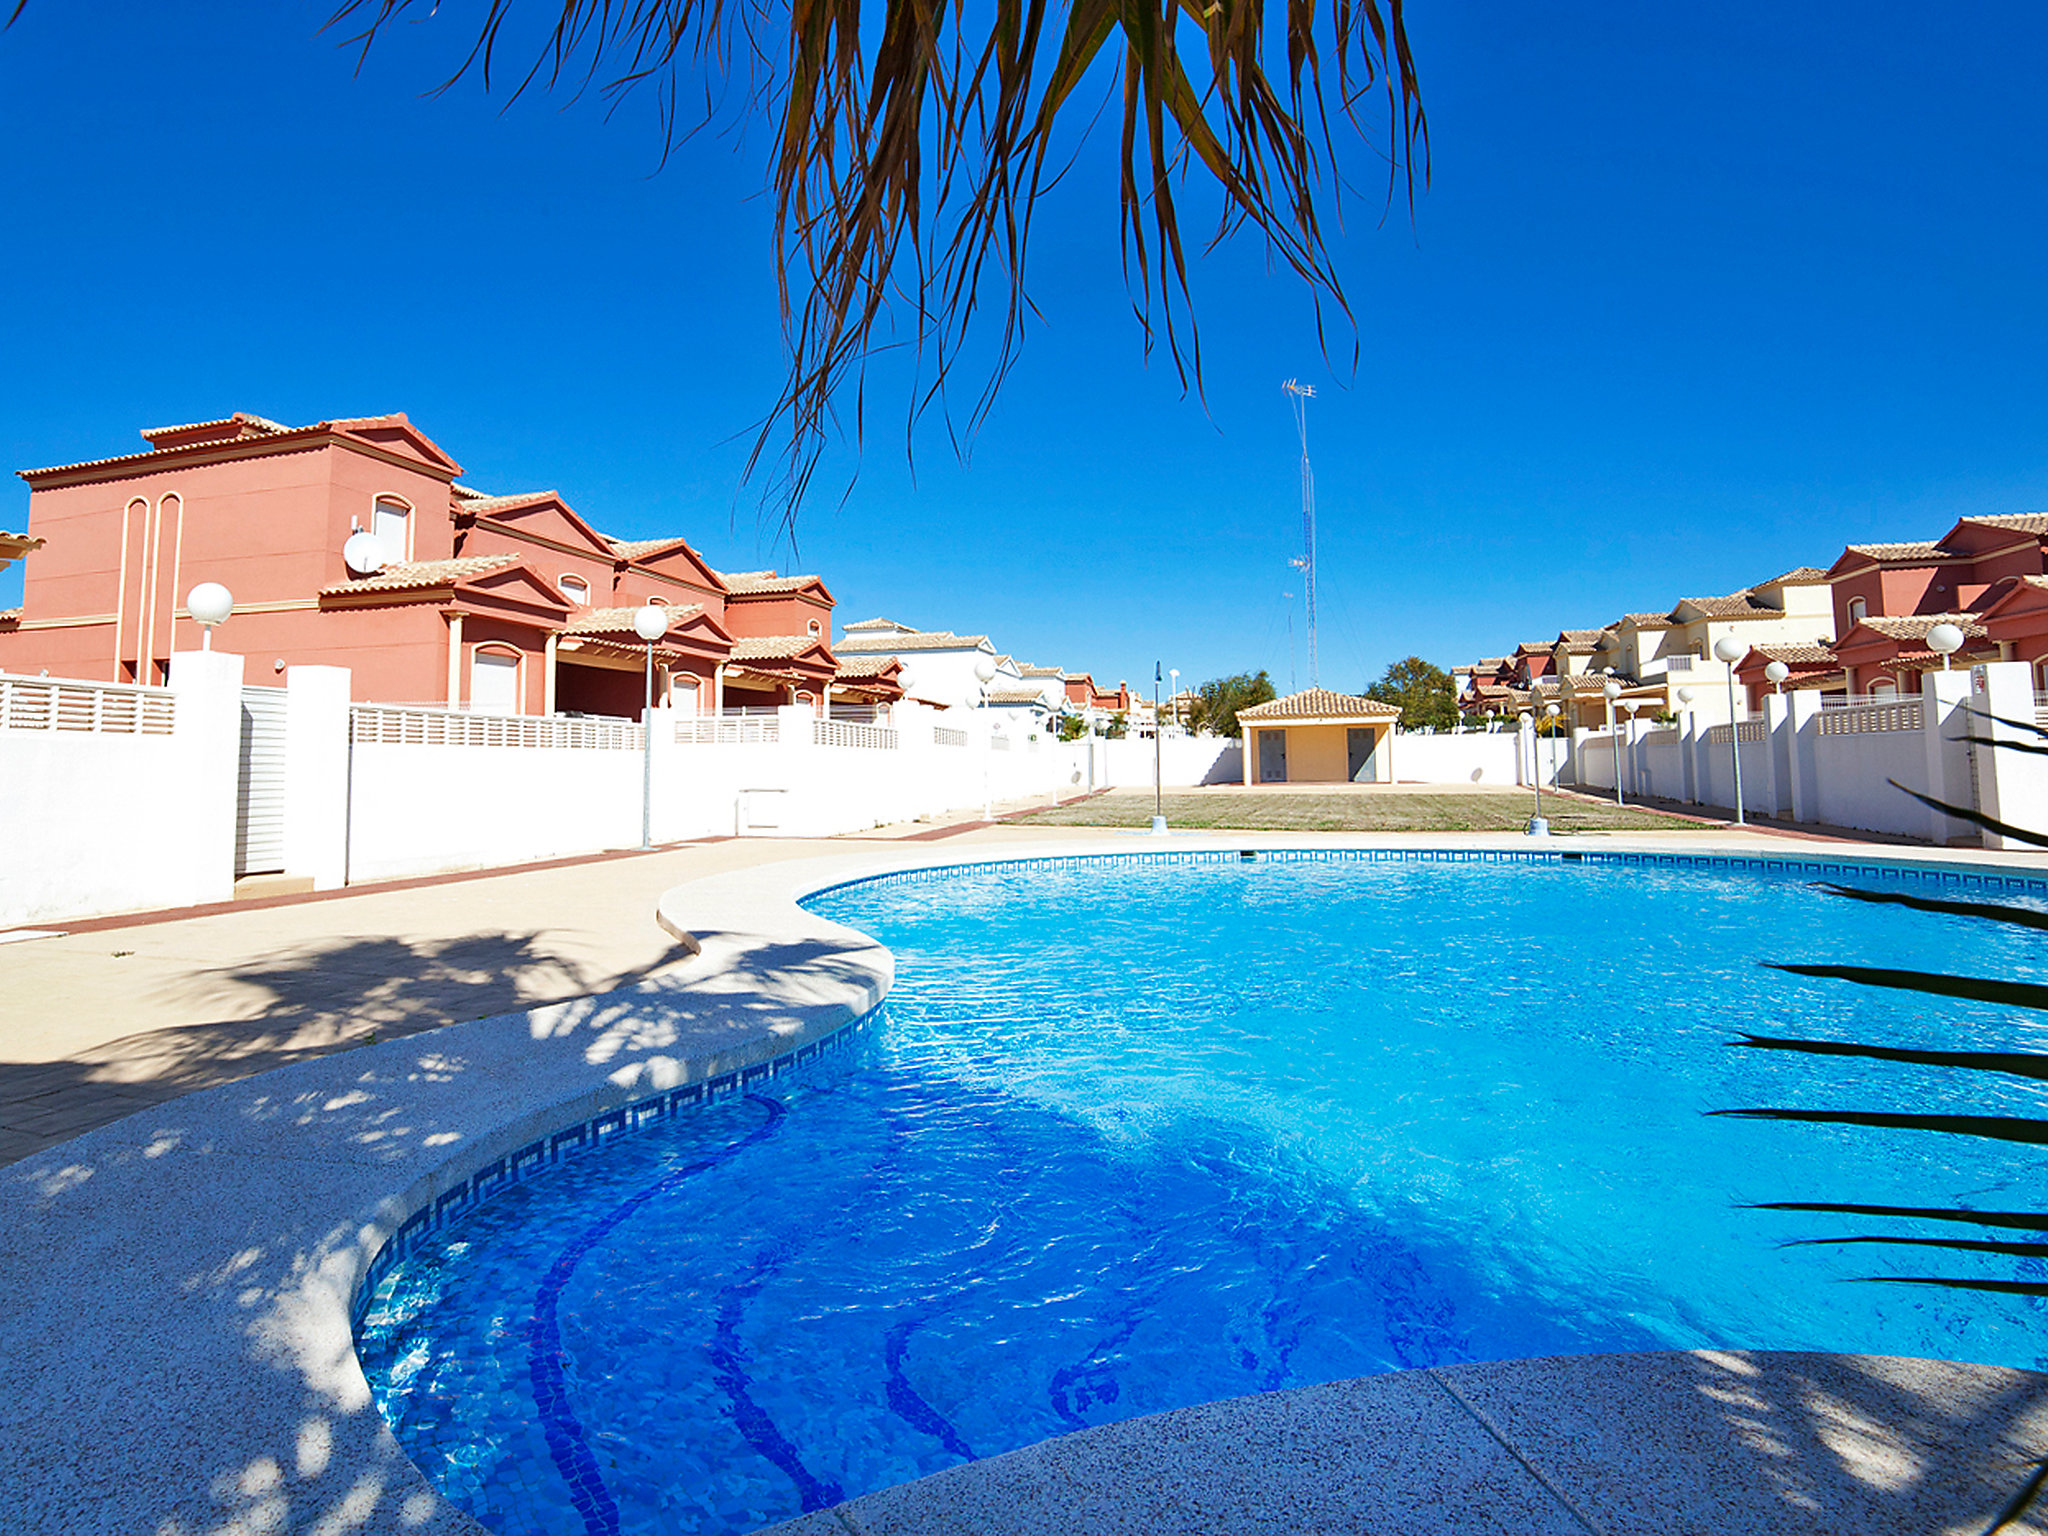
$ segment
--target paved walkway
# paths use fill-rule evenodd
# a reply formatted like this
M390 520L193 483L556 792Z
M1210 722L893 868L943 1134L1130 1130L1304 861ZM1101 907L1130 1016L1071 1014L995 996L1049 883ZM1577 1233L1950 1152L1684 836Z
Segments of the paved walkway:
M948 845L1016 841L1021 834L1006 826L971 825L967 830L913 825L835 840L727 840L493 873L401 882L315 897L285 897L187 916L159 914L96 920L62 936L0 944L0 1166L169 1098L339 1049L614 988L661 971L687 954L653 919L658 896L680 882L736 868L848 850L868 840L944 836Z

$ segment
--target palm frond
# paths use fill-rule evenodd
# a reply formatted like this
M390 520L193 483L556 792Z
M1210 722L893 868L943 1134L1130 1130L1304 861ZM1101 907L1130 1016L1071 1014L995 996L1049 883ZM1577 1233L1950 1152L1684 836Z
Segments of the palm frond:
M1889 779L1889 784L1930 808L2012 839L2035 846L2048 848L2048 835L2002 821L1974 808L1949 803ZM2015 750L2033 750L2019 744L2008 744Z
M1748 1209L1811 1213L1857 1215L1958 1223L1999 1229L2048 1231L2048 1213L2026 1212L1980 1211L1943 1207L1913 1207L1835 1202L1788 1201L1751 1204Z
M1737 1048L1784 1051L1826 1056L1853 1057L1907 1064L1929 1065L2005 1074L2038 1080L2048 1080L2048 1054L2025 1052L1964 1052L1927 1050L1869 1045L1856 1043L1744 1034L1728 1044Z
M1339 207L1338 141L1345 131L1380 141L1387 205L1428 183L1428 127L1401 0L1290 0L1274 26L1262 0L1073 0L1060 20L1039 0L998 0L971 16L962 0L786 0L533 0L542 27L505 91L596 89L610 101L650 84L659 94L666 148L683 131L678 84L745 71L742 113L772 118L776 275L789 360L778 401L759 424L747 474L774 466L771 493L791 518L833 433L864 436L867 365L885 345L910 345L918 370L905 420L906 448L927 410L939 409L956 447L981 424L1016 359L1033 306L1025 288L1033 213L1088 130L1090 80L1121 81L1118 211L1126 285L1146 352L1162 339L1184 388L1201 393L1201 358L1178 190L1190 180L1213 189L1221 205L1211 245L1250 225L1310 292L1320 333L1327 314L1352 315L1325 241L1322 194ZM441 89L475 73L488 90L503 81L517 0L473 0L466 52ZM434 0L342 0L326 25L364 52L399 19L434 20L451 10ZM955 417L949 385L992 297L990 361L971 405ZM1284 71L1268 60L1284 44Z
M1913 1130L2025 1144L2048 1145L2048 1121L2025 1117L1948 1114L1927 1114L1841 1110L1809 1110L1775 1107L1710 1110L1705 1113L1717 1117Z
M1877 891L1826 882L1816 882L1814 887L1833 895L1873 905L1894 905L1925 913L1976 918L2039 930L2048 931L2048 913L1996 903L1948 901L1901 892Z
M2048 985L2005 981L1890 968L1849 965L1792 964L1765 962L1766 967L1806 977L1843 980L1866 986L1910 991L2032 1009L2048 1009Z

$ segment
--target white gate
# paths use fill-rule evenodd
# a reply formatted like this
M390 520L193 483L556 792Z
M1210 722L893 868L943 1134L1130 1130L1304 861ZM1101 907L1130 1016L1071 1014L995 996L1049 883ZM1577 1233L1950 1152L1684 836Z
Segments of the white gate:
M281 872L284 867L284 826L286 689L249 686L242 689L239 787L237 809L235 857L235 876Z

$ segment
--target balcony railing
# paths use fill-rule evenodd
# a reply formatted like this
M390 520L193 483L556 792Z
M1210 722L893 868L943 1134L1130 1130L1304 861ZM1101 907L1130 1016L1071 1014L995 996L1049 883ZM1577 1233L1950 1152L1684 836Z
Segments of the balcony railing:
M933 729L933 737L935 745L965 748L968 744L968 732L958 729L939 726Z
M176 696L166 689L145 686L0 675L0 729L143 735L171 735L175 727Z

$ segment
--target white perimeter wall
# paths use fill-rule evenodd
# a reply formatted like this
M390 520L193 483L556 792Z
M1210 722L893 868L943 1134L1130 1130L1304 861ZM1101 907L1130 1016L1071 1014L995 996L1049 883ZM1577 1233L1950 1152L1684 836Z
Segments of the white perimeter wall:
M1526 772L1518 772L1517 749L1522 738L1512 731L1424 735L1397 732L1392 740L1390 760L1394 783L1514 785L1524 780ZM1537 769L1546 785L1567 769L1571 754L1569 740L1537 737Z
M1925 740L1922 731L1908 730L1813 737L1820 821L1826 824L1927 838L1930 820L1927 808L1887 782L1889 778L1916 789L1926 790L1927 760Z
M233 896L236 771L240 732L241 657L216 652L174 656L175 726L171 735L134 735L108 732L0 729L0 927L101 913L225 901Z
M1242 746L1239 741L1222 737L1161 737L1160 783L1169 789L1222 783L1243 783ZM1154 743L1150 739L1121 739L1096 742L1096 788L1150 788L1154 781Z

